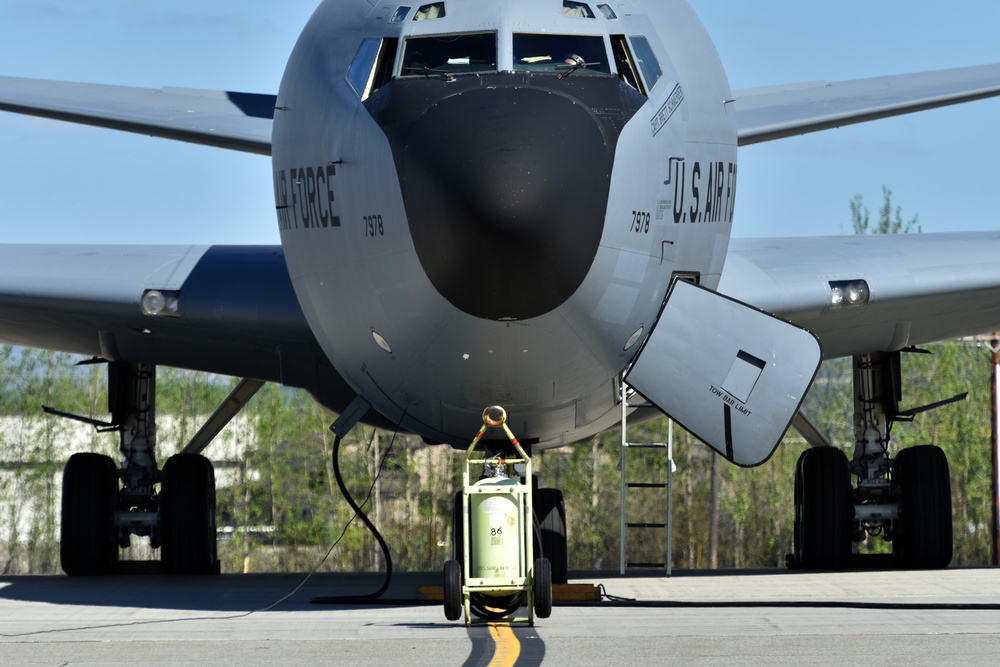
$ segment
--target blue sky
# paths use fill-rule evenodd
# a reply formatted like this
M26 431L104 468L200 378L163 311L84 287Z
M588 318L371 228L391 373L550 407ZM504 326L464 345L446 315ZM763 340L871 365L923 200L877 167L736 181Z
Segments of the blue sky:
M0 113L0 242L135 243L278 243L267 158ZM827 235L850 232L849 198L860 192L874 213L881 203L881 185L888 185L907 219L917 212L925 232L1000 228L999 179L995 174L1000 141L1000 100L990 100L745 148L740 151L740 187L736 204L735 236ZM316 3L312 0L237 3L206 0L0 0L0 74L150 87L177 86L275 93L289 51ZM800 0L693 0L715 42L735 88L823 79L829 81L1000 61L1000 46L994 33L1000 24L1000 3L990 0L942 2L882 0L807 3Z

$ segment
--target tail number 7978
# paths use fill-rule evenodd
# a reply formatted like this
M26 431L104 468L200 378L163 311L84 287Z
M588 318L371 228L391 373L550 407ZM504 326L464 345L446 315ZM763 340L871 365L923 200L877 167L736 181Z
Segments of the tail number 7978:
M640 233L648 233L650 229L651 214L648 212L633 210L632 213L632 223L630 229L631 232Z

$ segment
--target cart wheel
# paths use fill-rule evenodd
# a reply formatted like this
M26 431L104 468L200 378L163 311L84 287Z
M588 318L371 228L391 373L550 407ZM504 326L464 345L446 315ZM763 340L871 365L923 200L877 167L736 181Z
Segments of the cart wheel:
M447 560L444 566L443 599L445 616L447 620L452 621L458 620L463 615L463 606L461 572L462 568L461 564L456 560Z
M552 610L552 581L551 564L547 558L540 558L535 560L534 565L534 602L535 614L540 618L548 618Z

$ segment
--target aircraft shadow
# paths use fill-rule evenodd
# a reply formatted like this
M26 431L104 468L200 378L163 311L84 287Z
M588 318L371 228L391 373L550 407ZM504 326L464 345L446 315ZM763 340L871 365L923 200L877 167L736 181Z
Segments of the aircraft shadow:
M169 577L159 574L98 577L71 577L60 575L0 576L0 600L6 600L68 605L227 612L327 610L336 607L361 609L391 606L404 607L439 603L417 601L417 587L440 584L440 575L436 573L402 573L394 575L390 588L380 599L367 601L360 598L378 589L383 581L383 574L317 573L309 577L304 573L288 574L232 574L198 577ZM313 597L353 597L342 604L312 604Z

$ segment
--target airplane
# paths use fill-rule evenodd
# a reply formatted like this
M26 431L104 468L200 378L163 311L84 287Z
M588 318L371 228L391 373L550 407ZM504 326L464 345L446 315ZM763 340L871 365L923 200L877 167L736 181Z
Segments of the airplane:
M0 110L269 156L280 246L0 245L0 342L80 353L108 366L110 422L96 424L119 431L121 462L93 453L74 454L64 470L61 539L62 568L70 575L109 574L131 534L148 535L171 574L210 574L216 569L214 470L200 451L265 381L302 389L334 414L338 439L360 422L420 435L428 442L463 447L483 423L483 408L502 404L521 443L534 451L577 443L620 424L622 399L634 391L650 402L630 417L670 416L735 465L764 464L792 423L810 442L796 469L795 565L835 570L849 565L852 544L870 534L887 536L903 567L945 567L952 557L948 462L935 446L892 451L891 424L914 413L900 408L900 354L923 343L995 329L1000 319L1000 235L994 233L919 234L896 237L731 239L742 146L1000 95L1000 64L857 80L732 90L710 36L685 0L446 0L405 4L396 0L324 0L300 34L277 93L141 88L0 77ZM242 378L199 434L160 467L156 449L155 368L161 364ZM851 461L811 426L799 407L822 359L853 357L856 448ZM549 490L537 495L536 517L557 528L543 550L561 555L551 578L566 580L562 494Z

